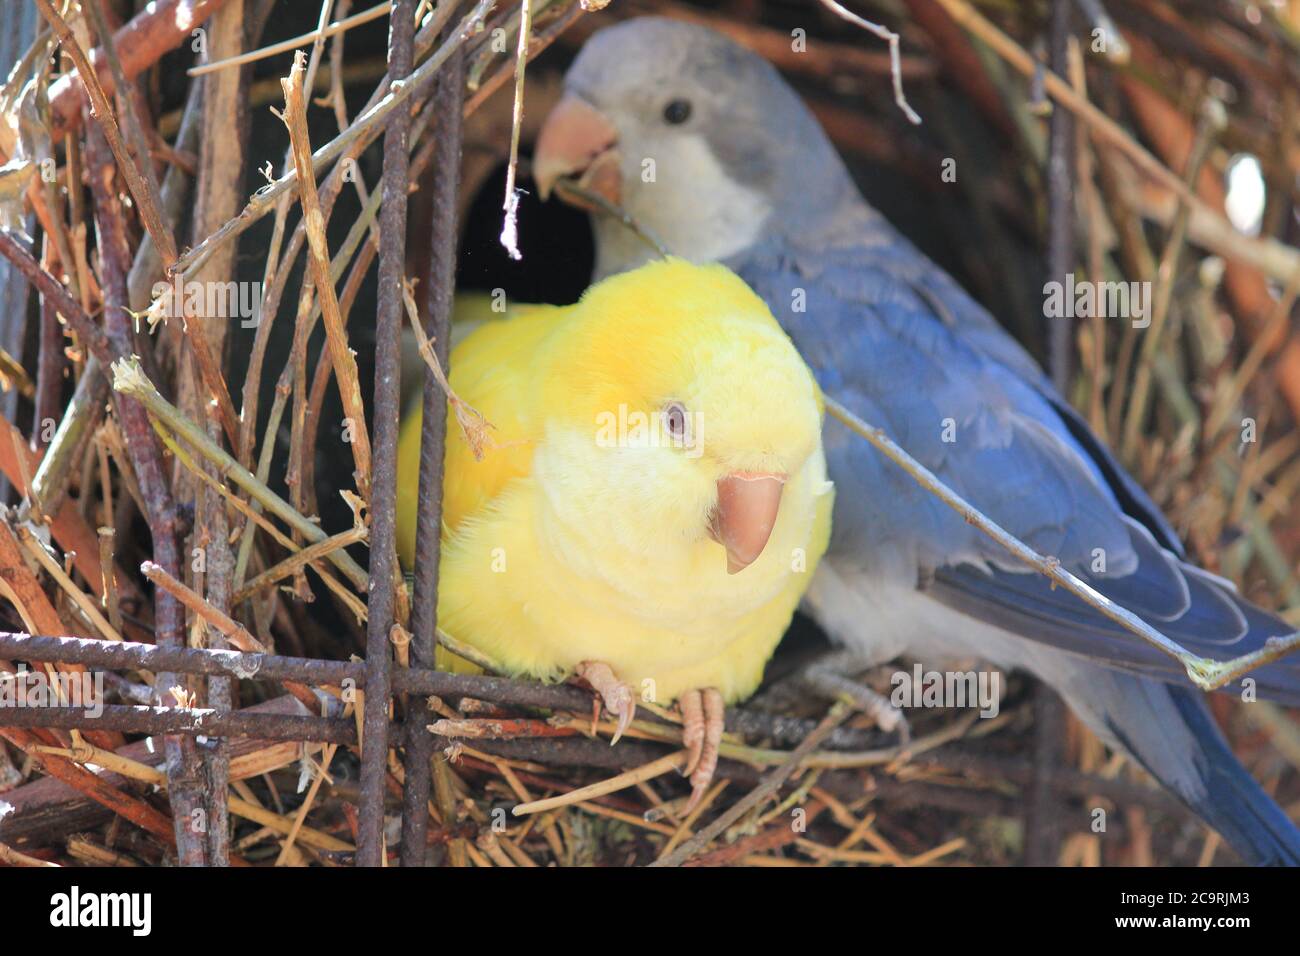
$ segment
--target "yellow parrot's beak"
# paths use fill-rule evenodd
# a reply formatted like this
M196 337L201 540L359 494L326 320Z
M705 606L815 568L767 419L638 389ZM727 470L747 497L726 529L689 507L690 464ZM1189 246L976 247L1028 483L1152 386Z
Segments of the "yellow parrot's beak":
M735 574L747 567L761 555L775 525L784 484L788 476L768 473L734 472L717 481L717 505L711 517L710 536L726 548L729 574Z
M575 94L566 94L548 115L539 134L533 158L533 175L542 199L547 199L557 180L563 177L577 177L579 185L602 196L616 205L621 201L620 163L621 157L617 149L617 132L607 117Z

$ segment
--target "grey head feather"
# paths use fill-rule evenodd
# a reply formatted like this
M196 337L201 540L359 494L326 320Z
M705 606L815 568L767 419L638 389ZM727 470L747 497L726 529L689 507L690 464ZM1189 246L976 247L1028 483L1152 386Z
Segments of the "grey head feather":
M566 88L608 114L619 129L626 148L641 157L667 150L675 137L701 136L732 181L765 197L773 208L768 228L801 230L828 221L848 207L865 212L866 206L824 130L801 100L769 62L711 29L666 18L646 17L629 20L597 32L585 45L566 76ZM677 98L690 102L690 118L679 126L668 125L663 116L664 107Z

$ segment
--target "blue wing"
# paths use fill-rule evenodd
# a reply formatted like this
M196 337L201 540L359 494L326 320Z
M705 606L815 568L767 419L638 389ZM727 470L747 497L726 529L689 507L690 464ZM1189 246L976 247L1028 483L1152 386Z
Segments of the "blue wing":
M770 305L829 395L886 432L948 485L1002 526L1193 652L1223 660L1259 648L1267 638L1292 631L1285 622L1243 601L1229 583L1187 564L1176 534L1154 504L1054 390L1034 361L954 281L880 220L869 220L858 232L808 244L774 235L730 263ZM1178 663L1025 567L838 422L828 419L824 443L837 493L829 558L866 573L908 578L940 601L1024 637L1100 662L1175 682L1187 682ZM1254 673L1264 694L1300 704L1300 667L1286 660Z

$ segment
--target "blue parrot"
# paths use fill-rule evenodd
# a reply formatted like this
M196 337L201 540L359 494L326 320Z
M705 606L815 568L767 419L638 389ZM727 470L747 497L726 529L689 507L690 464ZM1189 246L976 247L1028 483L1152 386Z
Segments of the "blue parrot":
M1022 348L939 267L926 258L865 202L829 139L805 105L767 61L705 27L661 18L638 18L601 30L587 42L565 77L565 96L546 120L537 143L533 170L543 197L565 176L618 203L678 256L730 265L766 300L829 395L888 434L957 492L1009 531L1193 652L1225 660L1292 630L1283 620L1243 600L1230 583L1189 563L1174 529ZM1238 762L1181 665L1012 557L844 426L828 418L824 440L836 496L832 542L808 592L805 605L828 635L866 664L904 656L935 664L973 658L1030 672L1051 686L1104 742L1140 763L1253 864L1300 863L1300 832ZM595 217L597 277L635 267L656 254L647 244L611 217ZM1285 659L1252 673L1261 697L1300 705L1300 667Z

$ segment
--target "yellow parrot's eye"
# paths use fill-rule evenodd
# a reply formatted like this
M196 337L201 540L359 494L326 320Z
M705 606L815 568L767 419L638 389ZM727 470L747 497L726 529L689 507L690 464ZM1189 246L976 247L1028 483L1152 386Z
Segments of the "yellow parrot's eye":
M688 416L685 407L679 402L674 401L666 404L663 411L663 419L665 428L672 439L679 441L686 440L688 432Z

